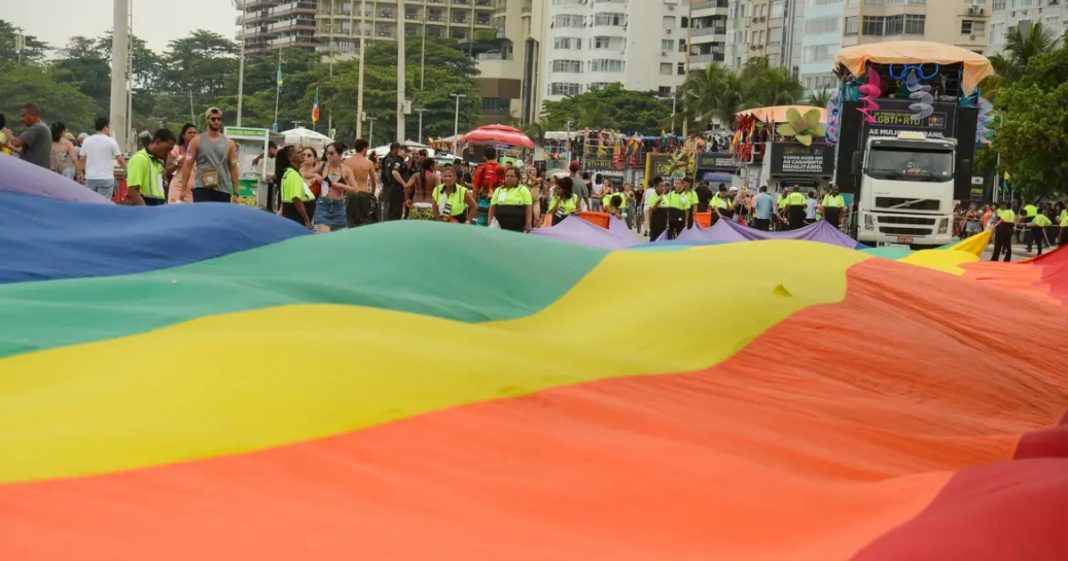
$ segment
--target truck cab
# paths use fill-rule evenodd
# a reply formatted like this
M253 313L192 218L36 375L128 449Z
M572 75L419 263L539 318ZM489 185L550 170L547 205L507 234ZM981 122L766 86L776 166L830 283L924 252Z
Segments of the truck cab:
M869 137L856 167L859 180L857 207L857 236L859 241L868 245L897 244L915 247L944 245L952 240L952 226L955 198L955 184L958 146L955 138L931 138L920 131L901 131L894 137Z

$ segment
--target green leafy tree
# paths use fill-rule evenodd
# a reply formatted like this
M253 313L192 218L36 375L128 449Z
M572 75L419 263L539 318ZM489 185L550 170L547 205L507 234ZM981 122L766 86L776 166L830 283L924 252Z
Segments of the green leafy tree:
M12 63L31 64L42 64L45 60L51 46L32 35L26 35L22 33L22 29L0 18L0 64ZM16 38L19 34L23 35L23 47L21 51L16 50Z
M804 103L812 106L821 107L826 107L830 100L832 93L826 88L820 89L822 90L812 92L805 98Z
M1035 55L1029 60L1026 71L1018 81L1006 87L998 97L1004 118L999 120L995 145L1001 155L1002 169L1010 173L1012 186L1028 196L1048 195L1063 190L1068 183L1068 162L1062 157L1068 150L1068 48L1063 46L1051 52Z
M802 97L804 89L801 83L785 69L771 68L766 58L753 58L740 71L729 69L718 63L714 63L702 70L691 72L679 90L679 97L683 107L683 113L692 125L703 129L713 120L728 128L733 128L737 111L764 106L796 104Z
M63 121L73 133L91 130L93 120L103 112L96 102L73 86L59 82L44 68L40 66L19 65L11 62L0 64L0 74L4 75L4 80L0 80L0 112L6 115L11 127L17 129L22 125L17 125L17 117L22 104L33 103L40 107L43 120L48 123Z
M620 84L616 83L558 101L548 101L544 104L542 124L550 130L559 130L565 128L568 121L572 122L572 128L610 128L626 132L635 131L657 131L670 125L671 105L660 98L653 92L641 92L624 89Z

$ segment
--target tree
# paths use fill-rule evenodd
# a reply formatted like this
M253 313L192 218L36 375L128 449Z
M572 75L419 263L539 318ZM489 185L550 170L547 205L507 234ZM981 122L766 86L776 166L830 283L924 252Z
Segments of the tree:
M42 64L51 46L40 40L35 36L22 34L22 29L0 18L0 64L10 63L33 64ZM23 47L21 52L16 50L16 37L21 34L23 38Z
M995 144L1002 158L1002 168L1010 174L1013 187L1020 190L1028 197L1046 195L1063 190L1068 183L1068 164L1062 156L1068 151L1068 47L1062 46L1052 52L1034 55L1028 62L1025 72L1017 82L1006 87L999 97L1004 118L999 122Z
M805 103L812 106L821 107L826 107L828 104L832 95L828 89L824 88L818 91L814 91L805 99Z
M9 126L15 128L14 117L18 115L22 104L33 103L40 107L43 120L48 123L63 121L69 130L76 134L81 131L89 131L95 118L103 114L103 110L90 98L71 85L58 82L45 68L38 66L19 65L11 62L0 64L0 74L4 75L4 80L0 80L0 112L9 117Z
M736 113L741 110L764 106L795 104L801 97L804 89L801 83L785 69L771 68L766 58L753 58L739 71L728 69L718 63L713 63L704 69L690 73L679 91L685 117L698 127L704 128L714 119L728 128L733 127Z
M567 122L571 121L573 129L588 128L610 128L626 132L641 131L657 131L669 125L672 106L652 92L641 92L624 89L618 82L581 94L567 97L563 100L545 102L543 110L543 126L551 130L559 130L567 127Z
M1019 25L1011 27L1006 34L1006 43L1004 53L999 53L989 58L997 74L1005 79L1010 83L1019 79L1024 75L1031 60L1038 55L1048 52L1055 47L1058 40L1039 22L1028 27L1027 32L1022 32Z

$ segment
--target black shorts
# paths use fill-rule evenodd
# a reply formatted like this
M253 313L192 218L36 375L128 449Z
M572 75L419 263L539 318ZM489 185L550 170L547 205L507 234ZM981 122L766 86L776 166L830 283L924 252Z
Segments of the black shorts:
M232 195L228 193L219 190L200 187L200 188L193 188L193 199L194 203L211 202L226 203L230 203Z

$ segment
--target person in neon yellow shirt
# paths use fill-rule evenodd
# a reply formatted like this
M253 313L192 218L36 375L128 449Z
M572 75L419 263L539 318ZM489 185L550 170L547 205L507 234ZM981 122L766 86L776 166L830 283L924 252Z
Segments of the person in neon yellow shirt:
M807 211L807 199L800 191L799 186L785 197L785 203L787 208L788 224L788 230L794 230L803 227Z
M991 261L998 261L1003 253L1005 262L1011 261L1011 256L1012 234L1015 227L1016 215L1009 205L995 210L994 243L994 249Z
M557 180L557 184L554 192L549 202L548 212L551 217L551 225L555 226L571 215L578 211L580 200L577 194L573 194L573 180L569 177L562 177Z
M660 206L666 208L668 213L668 239L675 239L682 231L690 226L691 215L690 210L695 203L695 195L687 193L685 181L680 179L675 182L675 188L663 196Z
M837 185L831 185L829 193L823 199L822 204L824 211L825 220L837 228L840 224L842 212L845 206L844 198L839 192Z
M136 206L154 206L166 204L166 195L163 187L164 179L164 161L176 143L176 136L169 130L164 128L156 131L152 139L146 147L132 156L127 165L127 186L126 203Z
M1060 233L1058 239L1058 246L1063 246L1068 244L1068 208L1064 208L1060 213L1059 218Z
M533 217L532 210L532 197L527 187L519 183L519 172L514 168L509 167L504 173L504 185L496 190L492 195L488 218L490 225L495 219L502 229L525 233L530 231Z
M458 184L455 169L451 166L443 166L441 170L442 184L435 187L432 193L432 198L434 202L433 210L435 219L440 221L462 223L466 221L472 223L476 222L477 204L472 191L465 186Z
M1032 234L1032 239L1037 249L1037 255L1042 255L1044 245L1050 245L1046 243L1046 227L1052 226L1052 222L1044 213L1038 213L1031 219L1030 223Z
M312 220L314 212L314 196L305 184L302 176L299 171L299 167L303 159L303 154L293 146L286 146L276 154L276 177L280 177L281 185L282 216L302 224L309 229L313 229Z

